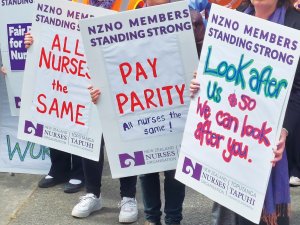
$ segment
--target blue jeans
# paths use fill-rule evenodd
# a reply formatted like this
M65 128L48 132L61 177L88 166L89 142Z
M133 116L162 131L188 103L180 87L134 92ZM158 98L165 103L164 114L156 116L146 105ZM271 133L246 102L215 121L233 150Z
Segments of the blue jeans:
M165 203L165 207L164 211L165 215L165 221L166 225L179 224L182 219L182 205L184 200L185 194L185 185L178 181L174 178L175 170L172 170L163 172L165 176L164 183ZM142 190L144 207L145 219L151 222L159 223L162 214L161 209L160 188L160 184L159 173L153 173L149 174L141 175L140 178Z

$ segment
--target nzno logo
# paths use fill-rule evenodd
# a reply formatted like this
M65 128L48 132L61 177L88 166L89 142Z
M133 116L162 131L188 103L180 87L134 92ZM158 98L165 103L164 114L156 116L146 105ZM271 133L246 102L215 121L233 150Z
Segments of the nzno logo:
M200 181L200 178L202 169L202 165L201 165L197 163L195 163L195 166L192 162L190 158L185 157L183 165L182 172L186 174L191 175L191 177L192 177L197 180Z
M30 121L25 120L24 133L30 134L34 134L32 135L39 137L43 137L43 125L37 123L36 126Z
M14 96L15 102L15 104L16 108L20 108L21 106L21 98L16 96L15 98Z
M126 153L120 154L119 153L119 157L121 168L126 168L132 166L138 166L145 165L145 161L143 151L136 151L138 152L134 152L134 156L132 156Z

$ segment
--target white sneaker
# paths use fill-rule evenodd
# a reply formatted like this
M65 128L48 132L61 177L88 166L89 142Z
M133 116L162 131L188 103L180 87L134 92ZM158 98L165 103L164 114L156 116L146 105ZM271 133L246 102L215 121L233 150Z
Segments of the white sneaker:
M138 215L137 202L135 198L133 198L123 197L121 202L119 204L120 209L119 220L120 223L132 223L137 221Z
M89 216L92 212L99 210L102 208L101 195L98 199L94 194L91 193L89 193L84 196L81 196L80 198L80 202L76 205L74 207L71 214L73 215L71 216L82 218Z
M292 176L291 175L289 182L290 185L293 186L300 186L300 179L298 177Z

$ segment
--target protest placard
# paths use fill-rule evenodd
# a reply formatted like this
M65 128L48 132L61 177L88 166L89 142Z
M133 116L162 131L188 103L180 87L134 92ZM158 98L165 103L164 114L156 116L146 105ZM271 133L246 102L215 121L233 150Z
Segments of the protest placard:
M269 178L273 156L273 148L278 142L284 115L299 57L299 41L300 32L274 23L215 5L213 5L210 15L206 32L198 69L198 79L201 86L201 90L191 103L187 120L176 174L177 179L215 201L234 211L255 223L259 222Z
M88 62L92 73L97 75L92 78L95 86L100 88L102 94L98 107L104 133L104 137L111 170L113 177L121 177L167 170L175 169L189 102L188 84L196 67L197 57L195 43L189 11L186 2L174 3L124 12L116 15L99 18L93 18L79 21Z
M1 17L0 24L0 36L1 48L3 64L7 71L6 84L9 100L10 105L11 115L18 116L21 104L21 94L25 63L27 52L23 42L25 33L31 30L31 26L32 16L34 8L34 0L29 0L27 1L3 1L0 5L0 13Z
M17 138L17 133L18 117L14 117L10 115L9 105L8 100L7 92L6 91L4 78L0 76L0 140L0 172L26 173L35 174L47 174L50 167L49 148L42 146L29 142L23 141Z
M102 130L96 107L92 104L89 92L87 88L91 85L90 81L92 74L89 73L80 35L78 24L79 19L115 13L113 11L81 4L64 1L55 0L51 1L39 0L36 4L34 15L34 19L31 32L34 38L34 43L28 51L28 57L26 62L25 79L23 83L22 102L18 131L18 137L22 139L47 146L97 161L99 157Z

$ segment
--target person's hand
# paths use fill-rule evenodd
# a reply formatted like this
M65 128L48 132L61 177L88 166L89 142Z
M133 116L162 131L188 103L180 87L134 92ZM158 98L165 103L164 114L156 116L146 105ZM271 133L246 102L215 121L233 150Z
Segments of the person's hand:
M99 98L101 93L99 89L95 89L93 86L89 86L88 89L90 92L91 99L94 104L96 104Z
M28 31L26 34L25 32L24 42L25 48L29 49L28 48L33 44L33 37Z
M297 10L300 12L300 0L299 0L295 2L294 5L294 6L296 9Z
M3 75L7 75L7 71L5 67L3 65L1 68L1 72Z
M274 158L271 162L273 167L277 164L276 163L282 159L283 151L284 153L286 139L287 135L287 131L284 129L282 129L279 141L276 146L273 150L274 154Z
M193 79L191 80L190 87L190 97L193 98L197 93L200 89L200 83L197 81L196 76L197 78L197 73L195 70L193 74Z

